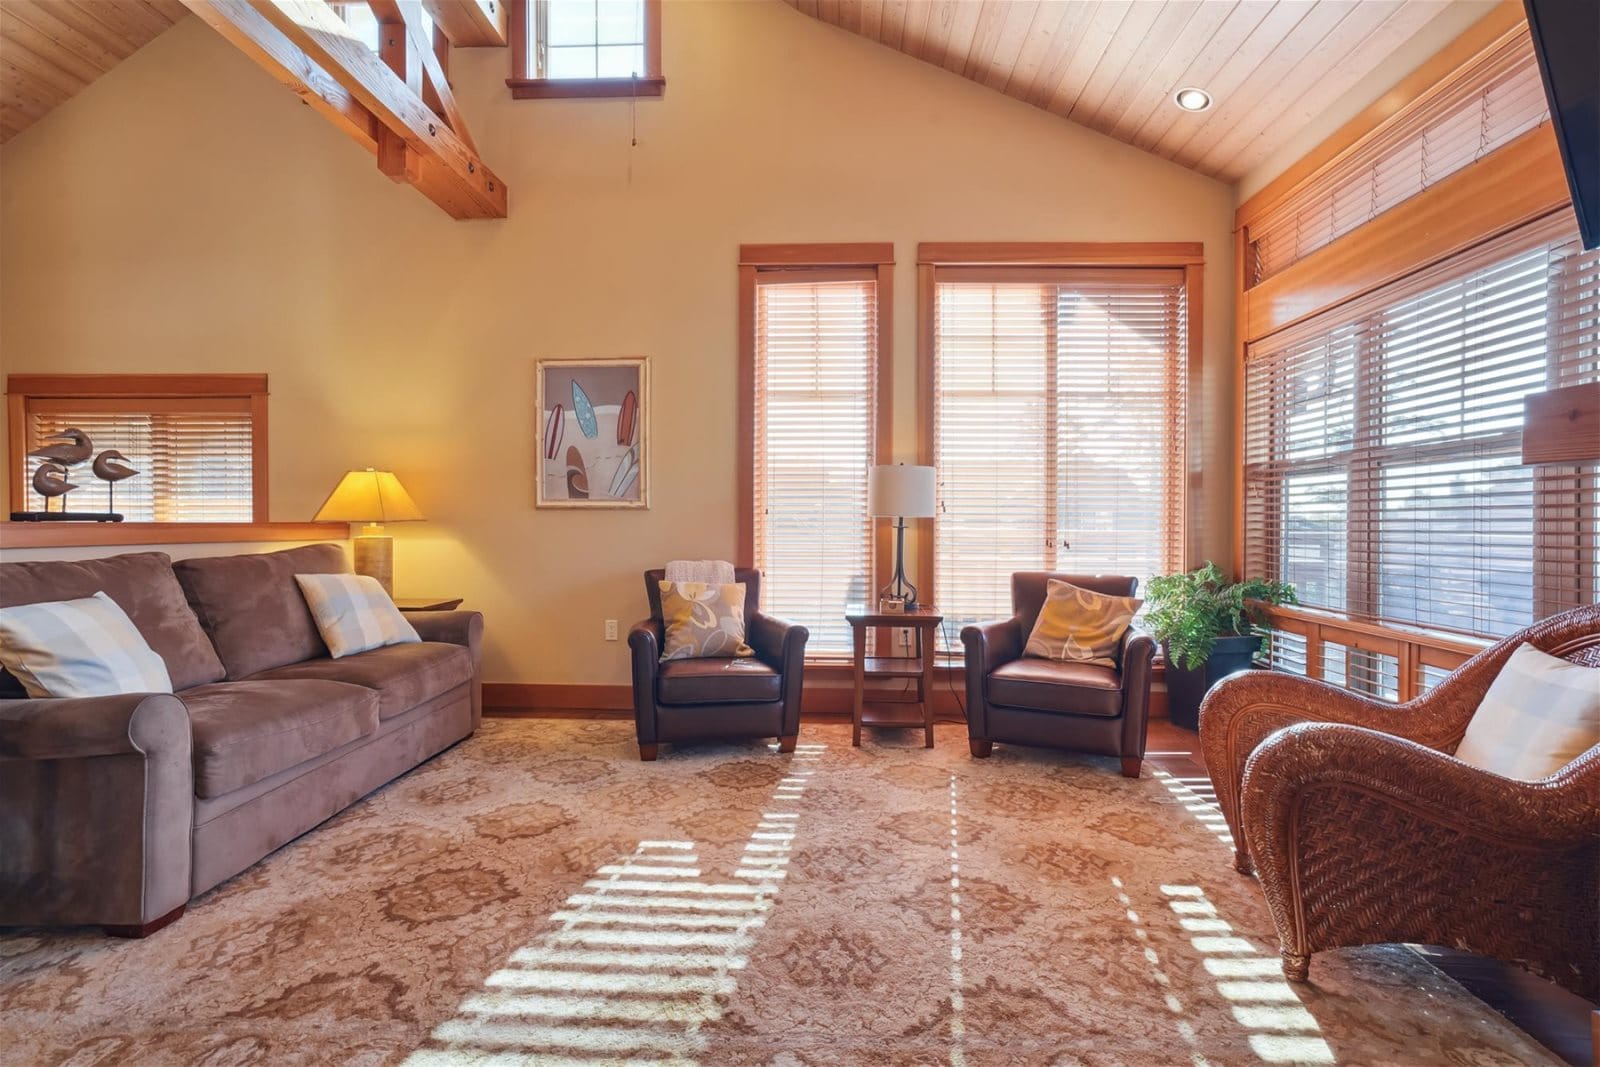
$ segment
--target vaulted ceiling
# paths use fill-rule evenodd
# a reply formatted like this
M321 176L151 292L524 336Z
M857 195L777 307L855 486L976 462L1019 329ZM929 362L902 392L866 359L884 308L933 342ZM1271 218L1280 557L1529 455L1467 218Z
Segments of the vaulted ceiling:
M1379 66L1400 45L1445 11L1450 0L784 0L798 10L1207 175L1237 181ZM1190 114L1172 104L1173 93L1183 87L1201 87L1215 99L1209 110Z
M5 142L187 15L184 5L176 0L0 0L0 144Z

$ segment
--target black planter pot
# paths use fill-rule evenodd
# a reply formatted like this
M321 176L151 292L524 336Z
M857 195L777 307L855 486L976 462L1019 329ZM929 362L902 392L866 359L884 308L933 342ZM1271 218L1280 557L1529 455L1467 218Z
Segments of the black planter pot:
M1249 669L1260 644L1260 638L1255 635L1219 637L1204 665L1186 669L1177 667L1164 643L1165 677L1168 694L1168 713L1172 724L1191 730L1197 730L1200 705L1207 692L1220 681L1230 675Z

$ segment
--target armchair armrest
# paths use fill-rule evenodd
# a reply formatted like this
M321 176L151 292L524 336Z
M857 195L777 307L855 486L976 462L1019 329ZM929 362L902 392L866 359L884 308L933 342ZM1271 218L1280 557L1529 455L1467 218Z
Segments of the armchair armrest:
M137 694L97 698L0 701L0 924L99 924L141 927L184 907L189 897L194 794L191 723L180 697L164 694Z
M988 739L985 681L989 673L1004 664L1020 658L1024 645L1020 619L1014 617L1006 620L964 627L961 632L965 661L965 680L969 736L974 742Z
M1239 789L1247 761L1258 746L1274 732L1297 723L1337 723L1376 730L1435 749L1451 749L1463 733L1476 703L1457 699L1439 699L1438 690L1401 705L1371 699L1317 680L1282 672L1250 671L1227 678L1207 695L1200 709L1200 737L1204 756L1220 805L1236 844L1236 868L1249 874L1249 856L1239 819Z
M658 738L655 708L655 685L662 641L662 625L651 617L633 624L628 634L631 661L632 693L636 717L637 735L640 745L655 744Z
M747 626L747 639L761 662L779 672L782 677L782 693L783 705L780 738L794 738L798 733L800 707L803 689L805 646L810 636L806 627L757 612L750 619Z
M1155 646L1154 639L1147 634L1137 633L1125 638L1121 660L1123 687L1122 757L1143 760L1146 749L1149 703Z
M1504 778L1416 742L1345 724L1299 724L1269 737L1249 759L1243 780L1241 807L1244 834L1256 859L1262 887L1284 942L1285 959L1302 972L1309 954L1324 948L1387 942L1446 943L1503 959L1525 960L1532 969L1588 996L1600 987L1600 905L1593 886L1600 867L1600 745L1553 775L1535 783Z
M472 720L474 728L482 721L482 691L481 668L483 617L479 611L429 611L408 613L406 617L423 641L439 642L463 646L469 650L473 666L472 695Z

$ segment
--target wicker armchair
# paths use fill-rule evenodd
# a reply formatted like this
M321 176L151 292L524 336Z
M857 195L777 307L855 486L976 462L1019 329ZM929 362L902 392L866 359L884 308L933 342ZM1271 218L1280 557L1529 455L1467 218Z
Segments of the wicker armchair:
M1590 749L1555 775L1537 782L1516 782L1462 763L1451 756L1477 706L1509 654L1522 642L1577 663L1600 667L1600 606L1586 606L1546 620L1476 655L1431 692L1402 705L1383 703L1297 676L1259 671L1233 677L1211 692L1201 709L1201 741L1219 803L1236 845L1235 865L1243 874L1257 870L1281 939L1285 976L1305 981L1311 953L1329 948L1392 942L1443 944L1520 964L1589 999L1600 997L1600 745Z

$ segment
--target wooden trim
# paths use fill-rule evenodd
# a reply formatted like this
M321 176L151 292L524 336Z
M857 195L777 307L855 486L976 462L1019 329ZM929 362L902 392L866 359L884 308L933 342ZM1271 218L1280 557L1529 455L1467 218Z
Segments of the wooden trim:
M1372 291L1424 267L1569 206L1569 192L1554 135L1547 124L1525 133L1514 141L1320 249L1244 293L1246 315L1238 330L1246 342L1255 342L1287 326Z
M662 0L644 0L644 26L645 72L638 78L550 79L538 77L535 68L536 53L532 30L536 20L528 6L535 0L503 0L507 4L508 32L512 53L512 76L505 79L514 99L591 98L658 98L664 95L666 80L663 75L661 38L663 18Z
M951 242L925 242L918 245L917 262L941 265L1095 266L1185 266L1204 263L1204 247L1200 242L1066 242L985 242L973 243Z
M170 398L195 397L246 397L268 394L268 376L263 374L8 374L5 392L39 398L67 397L72 398L109 397Z
M1202 405L1204 356L1203 284L1204 266L1190 263L1183 269L1188 332L1185 339L1187 360L1184 405L1184 455L1179 466L1183 484L1179 508L1180 535L1183 540L1184 569L1192 569L1203 563L1206 526L1204 500L1204 448L1206 424Z
M0 549L51 548L253 542L346 540L350 536L348 523L278 523L262 522L240 523L130 523L0 522Z
M934 345L936 325L936 269L933 264L919 263L917 267L917 331L918 455L919 465L935 466L936 382L934 372ZM936 546L934 530L935 520L925 520L918 564L918 590L931 600L935 597L934 584Z
M269 438L269 395L264 391L251 396L252 470L252 514L255 523L265 524L270 522L270 461Z
M631 711L633 707L631 686L600 684L545 684L484 682L483 687L483 704L485 709L543 709Z
M1526 20L1521 0L1502 0L1501 4L1468 29L1378 99L1240 205L1236 212L1236 227L1241 228L1268 211L1302 185L1343 160L1359 144L1420 99L1430 94L1455 71L1521 29Z
M893 242L855 242L849 243L772 244L743 244L739 246L739 264L743 266L766 267L869 267L884 264L893 265L896 259Z
M1248 295L1246 290L1248 242L1245 231L1241 228L1234 232L1234 275L1235 317L1232 344L1233 364L1233 414L1232 427L1233 449L1233 519L1232 542L1235 580L1246 579L1245 528L1248 509L1245 493L1247 375L1246 370L1247 343L1245 326L1248 312Z
M894 295L893 288L894 269L891 244L889 261L878 263L876 269L877 349L875 354L874 385L875 422L874 433L874 463L879 466L894 463L893 434ZM872 542L872 573L869 578L868 599L875 599L878 590L887 583L893 568L893 544L892 523L870 517L867 522L875 527ZM920 529L927 520L914 520L913 529Z
M1282 622L1297 623L1303 629L1292 629L1287 625L1278 627L1301 634L1306 627L1317 627L1325 638L1331 636L1342 644L1349 644L1353 647L1369 647L1352 643L1358 639L1367 639L1374 650L1387 651L1396 644L1407 643L1445 653L1472 656L1491 646L1493 641L1464 635L1355 618L1346 615L1297 606L1256 604L1263 618L1275 626Z
M739 271L737 406L735 452L736 461L737 558L756 566L754 539L754 492L756 315L756 270L755 266L741 265Z
M651 99L664 97L666 82L665 77L640 77L642 78L574 79L506 79L513 99L547 99L628 98Z

